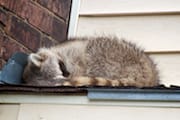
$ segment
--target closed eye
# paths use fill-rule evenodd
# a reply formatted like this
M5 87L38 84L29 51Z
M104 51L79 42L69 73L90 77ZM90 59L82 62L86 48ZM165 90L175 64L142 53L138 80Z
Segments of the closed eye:
M59 66L62 72L64 77L67 77L71 74L67 71L66 67L62 61L59 61Z

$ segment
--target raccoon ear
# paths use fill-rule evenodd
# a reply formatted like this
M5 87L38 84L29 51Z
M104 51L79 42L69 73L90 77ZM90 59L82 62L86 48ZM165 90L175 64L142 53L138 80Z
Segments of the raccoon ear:
M29 61L35 65L35 66L40 67L42 62L44 61L42 56L41 56L37 54L31 53L29 56Z

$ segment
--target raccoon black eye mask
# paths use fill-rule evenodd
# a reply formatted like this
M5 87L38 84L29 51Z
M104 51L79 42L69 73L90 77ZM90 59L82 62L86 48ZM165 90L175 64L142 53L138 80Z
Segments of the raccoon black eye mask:
M71 74L67 71L66 67L62 61L59 61L59 66L63 74L61 74L65 77L67 77Z
M37 53L33 53L29 55L28 63L24 71L23 77L26 84L41 85L54 86L58 85L65 86L87 86L91 85L100 86L127 86L144 87L148 87L157 86L159 83L159 76L157 71L156 66L151 58L147 55L138 47L134 44L114 37L84 37L82 38L74 38L56 46L52 46L51 48L40 48ZM33 74L32 66L35 66L36 70L39 74Z

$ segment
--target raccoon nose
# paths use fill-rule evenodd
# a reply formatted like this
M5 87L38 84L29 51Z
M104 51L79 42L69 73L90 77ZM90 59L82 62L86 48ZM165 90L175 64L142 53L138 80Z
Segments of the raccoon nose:
M67 77L71 74L67 71L63 71L63 76L65 77Z
M67 77L71 74L67 71L66 67L62 61L59 61L59 66L61 70L64 77Z

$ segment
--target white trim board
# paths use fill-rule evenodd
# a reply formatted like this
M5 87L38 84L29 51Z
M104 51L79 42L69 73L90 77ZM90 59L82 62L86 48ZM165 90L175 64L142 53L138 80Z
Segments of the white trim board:
M69 25L68 32L68 38L73 37L76 35L77 24L78 22L79 14L80 4L81 0L72 0L71 12L70 17Z
M163 120L179 120L180 116L179 111L180 113L180 108L165 108L137 107L131 107L111 106L93 106L75 105L77 106L71 105L62 105L42 104L21 104L20 107L18 118L18 120L112 120L110 119L117 120L150 120L154 119Z
M90 105L103 106L122 106L139 107L165 107L176 108L180 108L180 102L176 101L172 102L152 101L122 101L102 100L94 100L90 101L87 97L86 95L38 95L40 94L35 95L27 94L28 95L18 94L0 94L0 103L7 103L5 104L12 103L30 104L54 104L71 105L85 105L92 106Z

